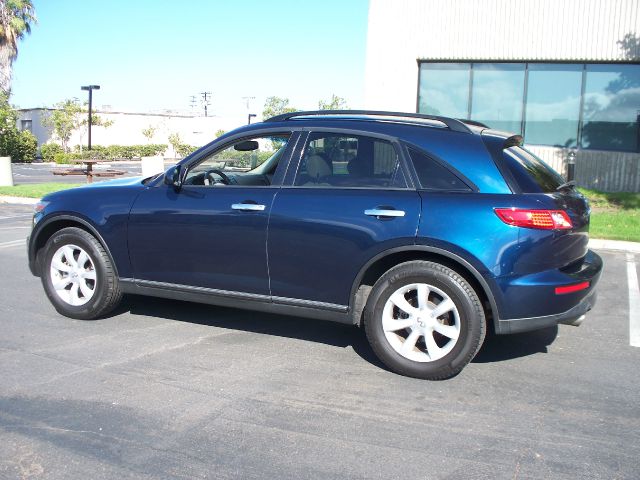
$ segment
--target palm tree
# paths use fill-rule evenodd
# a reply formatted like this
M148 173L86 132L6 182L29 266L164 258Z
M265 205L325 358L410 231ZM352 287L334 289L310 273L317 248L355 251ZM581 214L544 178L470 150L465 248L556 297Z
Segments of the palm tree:
M24 35L30 33L31 25L36 22L35 11L31 0L0 0L0 89L8 94L11 87L12 65L17 56L18 50L18 41L24 37Z

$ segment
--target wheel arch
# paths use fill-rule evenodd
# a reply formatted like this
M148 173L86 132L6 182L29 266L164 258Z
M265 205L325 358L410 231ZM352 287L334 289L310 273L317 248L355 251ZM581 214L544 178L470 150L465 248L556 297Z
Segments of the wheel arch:
M41 220L37 225L29 240L29 262L32 273L39 277L41 273L41 254L48 240L58 231L64 228L73 227L79 228L94 236L102 246L106 252L113 267L116 277L118 277L117 266L115 262L108 246L94 225L89 221L83 218L71 215L61 214Z
M421 245L411 245L390 249L382 252L371 259L363 266L356 277L352 287L350 299L350 310L354 324L361 325L363 310L372 286L389 269L401 263L414 260L421 260L434 261L444 265L454 270L468 281L480 297L484 307L488 325L495 327L499 319L497 303L490 287L486 280L471 263L458 255L446 250L436 247Z

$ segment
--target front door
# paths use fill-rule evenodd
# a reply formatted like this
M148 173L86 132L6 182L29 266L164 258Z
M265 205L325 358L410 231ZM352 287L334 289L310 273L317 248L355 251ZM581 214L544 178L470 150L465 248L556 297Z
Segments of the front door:
M128 233L129 251L135 278L138 282L155 282L269 296L269 286L266 251L268 220L280 173L288 156L289 133L262 137L242 138L208 154L190 165L181 190L176 192L172 186L161 184L146 190L139 196L131 210Z

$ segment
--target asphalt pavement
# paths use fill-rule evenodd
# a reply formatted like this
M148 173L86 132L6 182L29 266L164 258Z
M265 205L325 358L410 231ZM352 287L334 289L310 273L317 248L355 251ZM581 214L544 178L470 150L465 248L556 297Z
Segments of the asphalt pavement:
M410 379L388 372L376 360L358 328L312 320L132 296L110 317L95 321L76 321L59 316L47 301L39 281L28 272L24 239L29 232L30 207L0 204L0 478L93 479L201 478L312 479L344 478L420 479L631 479L640 478L640 348L630 346L628 272L637 271L640 258L622 253L601 252L606 263L599 289L599 302L580 327L562 326L531 333L489 338L475 360L459 376L439 383Z

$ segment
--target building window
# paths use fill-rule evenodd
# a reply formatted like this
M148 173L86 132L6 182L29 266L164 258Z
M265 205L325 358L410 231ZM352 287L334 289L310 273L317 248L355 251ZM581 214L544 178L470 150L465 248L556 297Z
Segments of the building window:
M525 64L505 64L487 63L474 65L471 93L471 113L470 118L485 123L495 129L507 131L514 131L518 132L521 130L522 118L525 69Z
M419 112L435 115L446 115L458 118L468 118L469 91L470 79L470 64L440 63L422 63L420 73L420 90L419 94L420 102Z
M492 128L523 134L527 144L590 149L627 151L640 151L639 139L640 107L640 64L503 63L487 62L461 63L421 62L418 95L418 112L481 121Z
M603 150L613 150L638 151L638 126L640 111L640 65L619 65L599 64L601 65L586 65L586 78L584 100L582 140L582 147Z
M528 70L525 123L526 143L533 144L561 146L575 148L578 140L581 88L583 72L583 65L573 64L530 64Z
M27 131L32 132L32 120L21 120L21 125L20 127L21 131Z

